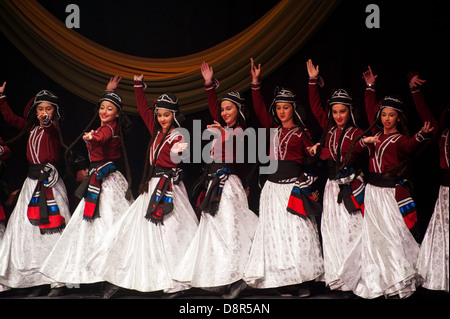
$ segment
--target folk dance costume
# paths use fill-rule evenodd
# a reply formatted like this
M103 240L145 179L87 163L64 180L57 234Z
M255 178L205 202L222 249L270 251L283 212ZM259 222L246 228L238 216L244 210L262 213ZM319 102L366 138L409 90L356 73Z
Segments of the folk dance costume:
M258 217L249 209L246 195L240 179L236 174L236 152L231 153L226 145L232 141L235 146L242 138L241 127L239 123L234 127L230 128L226 127L220 136L214 140L211 155L213 162L206 167L208 185L205 197L200 205L202 211L198 229L183 259L177 268L175 279L182 282L198 288L212 288L219 290L231 284L241 285L245 266L248 259ZM220 108L215 91L216 82L205 84L210 113L215 121L220 122ZM231 101L238 109L239 113L237 122L245 119L242 110L244 101L238 92L228 92L222 100Z
M248 285L255 288L271 288L299 284L320 278L324 271L323 266L323 261L317 226L314 215L320 213L320 205L313 200L309 187L310 183L301 170L301 165L306 154L306 147L312 144L305 135L308 131L304 131L298 126L287 128L277 126L270 138L270 160L278 160L278 169L276 173L270 175L263 188L260 197L259 220L249 260L245 269L244 278ZM269 110L270 115L267 111L260 90L260 83L252 83L252 94L255 111L261 124L268 130L278 119L275 112L275 102L284 102L294 104L294 116L301 120L296 110L295 97L289 90L281 90L276 96Z
M419 246L413 234L417 220L415 205L406 180L399 176L395 169L405 157L413 151L427 138L418 132L410 139L398 132L385 134L382 129L375 135L381 142L365 145L369 150L369 177L366 187L364 203L365 205L362 234L358 243L348 257L339 274L344 283L358 296L369 299L385 296L386 298L398 295L399 298L406 298L416 291L417 279L417 261ZM399 119L404 118L403 103L395 97L386 96L381 102L381 107L376 105L374 84L367 86L365 94L366 112L372 126L375 118L379 117L384 108L391 108L398 112Z
M184 185L181 179L180 156L172 151L175 144L183 141L183 136L175 129L167 134L163 133L161 129L154 129L157 123L156 116L157 109L168 110L173 113L174 121L179 125L178 99L172 94L163 94L156 101L153 108L148 107L142 81L135 81L134 85L139 113L153 137L149 153L149 163L153 168L148 185L113 228L105 235L105 239L94 252L90 259L88 266L102 279L120 287L146 292L162 290L167 293L171 293L187 289L189 285L182 284L173 280L173 272L183 256L197 229L198 221L192 208ZM172 159L177 159L176 164Z
M421 278L421 285L425 288L432 290L440 290L449 292L449 187L449 140L448 117L448 106L444 113L444 119L443 124L448 126L443 129L438 142L440 154L441 183L439 189L438 197L435 204L434 210L422 241L419 253L417 264L418 272ZM411 88L411 93L418 113L422 121L431 121L433 128L438 128L439 124L431 113L425 101L420 88ZM436 130L435 135L440 130ZM411 76L414 74L407 74Z
M340 167L346 160L346 156L352 143L363 131L357 127L354 121L352 99L345 90L336 90L328 102L327 111L321 106L318 84L319 78L309 78L309 92L310 106L313 113L326 134L325 142L320 154L320 158L328 162L329 176L324 189L323 200L323 209L321 223L321 229L325 275L324 279L327 286L332 290L347 291L351 289L344 285L337 274L338 271L361 235L364 207L364 193L365 185L363 180L354 165L357 159L355 155L345 169ZM331 114L331 109L334 104L343 104L349 108L350 118L344 128L340 128L335 124ZM352 154L357 154L364 150L361 143L357 143Z
M12 153L10 148L9 147L5 145L1 145L4 142L2 138L0 137L0 165L3 165L3 161L7 160L10 157ZM5 231L6 223L6 217L2 200L0 198L0 242L3 237ZM1 168L0 166L0 170L1 172Z
M13 288L23 288L50 284L54 288L61 285L54 280L47 277L40 273L39 269L61 236L61 232L70 218L66 189L63 182L60 178L56 166L60 157L60 139L58 129L55 122L49 119L42 122L43 126L32 124L36 116L36 107L42 103L49 103L55 107L54 116L59 118L58 98L52 93L48 91L40 91L25 112L25 119L14 114L8 105L4 96L0 97L0 109L8 125L21 129L25 129L31 126L27 145L27 159L29 163L28 175L23 185L15 207L10 217L3 239L0 244L0 284Z
M40 269L41 273L54 280L66 283L92 283L102 281L94 272L88 270L86 266L87 259L92 252L104 239L105 234L125 212L130 204L125 195L128 188L128 182L116 168L114 162L121 158L121 143L118 119L117 119L96 129L92 139L86 142L90 163L89 174L76 191L81 200L73 214L71 219L62 235ZM105 100L112 102L121 110L121 98L113 92L106 92L100 99L99 104Z

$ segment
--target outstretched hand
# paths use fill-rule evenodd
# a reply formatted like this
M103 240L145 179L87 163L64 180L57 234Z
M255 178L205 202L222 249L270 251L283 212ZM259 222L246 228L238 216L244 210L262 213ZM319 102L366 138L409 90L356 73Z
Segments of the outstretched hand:
M4 82L2 86L0 88L0 92L4 92L6 86L6 82Z
M92 140L94 133L95 133L94 130L89 131L91 132L85 132L83 136L83 140L85 141L89 141Z
M424 125L419 132L419 133L424 134L425 134L429 133L433 131L434 127L431 127L431 123L430 121L426 121L425 123L424 121Z
M122 78L120 76L116 75L113 77L112 77L106 87L106 90L111 91L115 91L117 89L118 85Z
M368 137L363 138L364 143L369 144L373 144L382 142L375 136L370 136Z
M252 79L252 83L258 83L260 82L261 70L261 64L258 64L258 67L255 66L253 58L250 59L251 63L251 69L250 71Z
M419 75L416 75L412 77L410 81L410 87L415 87L420 86L427 81L422 79L421 78L420 80Z
M213 78L214 74L212 67L209 67L208 63L207 63L204 61L203 60L201 67L201 72L206 84L207 84L211 83Z
M306 149L311 156L313 156L317 153L317 149L320 145L320 143L316 143L316 144L310 147L306 147Z
M310 78L317 78L319 74L319 65L316 66L316 68L313 64L311 59L309 59L306 63L308 73Z
M374 75L370 66L368 66L368 70L363 73L364 81L365 79L366 84L374 84L378 75Z

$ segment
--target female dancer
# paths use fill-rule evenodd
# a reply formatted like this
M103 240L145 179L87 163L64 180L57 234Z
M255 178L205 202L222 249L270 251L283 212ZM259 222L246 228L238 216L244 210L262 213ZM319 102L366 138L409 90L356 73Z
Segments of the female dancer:
M276 173L270 175L262 190L260 198L259 223L256 232L251 254L245 270L245 280L249 286L256 288L268 288L302 284L319 278L323 273L323 262L319 240L317 225L312 214L320 212L320 208L314 200L307 186L308 182L301 171L301 165L305 157L309 154L307 148L312 146L308 133L298 112L295 96L289 89L278 90L268 112L265 106L260 90L261 86L259 81L261 70L260 64L257 68L251 58L252 92L254 108L260 122L267 130L276 124L270 142L270 159L278 161L278 169ZM299 296L305 297L310 295L309 288L300 288Z
M2 138L0 136L0 172L1 172L3 164L3 162L9 158L10 158L12 153L10 148L6 145L2 145L4 142ZM0 242L3 237L5 231L6 221L6 217L5 213L2 199L0 199Z
M70 218L66 189L58 173L56 166L59 162L62 140L58 122L60 118L60 111L57 96L46 89L38 93L25 110L25 118L15 115L9 106L4 95L0 92L0 109L8 125L21 129L19 136L6 143L14 141L25 133L29 134L27 145L28 175L23 185L15 207L10 217L3 239L0 244L0 284L13 288L19 288L34 287L29 296L36 296L41 293L42 285L50 284L52 289L48 295L53 296L58 294L61 283L40 274L39 269L61 236L61 232ZM2 93L6 83L2 87Z
M204 199L200 205L202 211L198 230L177 270L175 278L194 287L221 291L231 285L230 290L224 297L233 298L247 286L242 280L245 265L247 261L258 217L249 209L246 195L240 179L236 174L236 152L231 153L227 143L238 143L242 136L242 127L245 122L245 118L243 106L244 100L238 92L230 92L226 94L219 105L215 91L216 82L213 77L213 71L207 63L203 63L201 69L204 79L210 113L215 121L215 123L207 127L214 130L220 135L213 141L214 145L211 154L213 162L207 168L209 185ZM219 122L222 118L225 122L225 128Z
M50 278L66 283L94 283L102 280L86 267L87 258L103 239L105 234L126 210L131 203L126 198L128 183L116 166L121 157L121 146L123 145L120 122L122 103L121 97L110 88L118 81L117 76L108 83L107 90L101 97L98 103L99 109L93 120L99 117L101 125L98 129L84 133L82 137L86 144L90 161L89 174L76 191L81 200L73 214L71 219L61 237L41 267L40 271ZM79 138L73 142L72 146L77 142Z
M314 67L310 58L307 62L307 69L309 76L309 98L312 111L324 131L320 143L323 147L317 155L328 162L329 177L325 186L323 197L323 210L321 222L321 227L325 276L325 283L332 290L349 291L350 289L344 285L337 275L337 272L353 247L361 233L364 205L363 201L365 186L361 175L354 166L357 160L356 155L351 159L346 167L342 167L344 161L351 144L363 131L356 125L353 112L353 101L349 94L343 89L336 90L328 101L326 110L321 106L318 83L319 79L319 66ZM365 149L358 142L352 153L356 154ZM316 145L313 150L317 149Z
M375 94L375 77L370 68L363 75L367 85L365 93L366 112L371 125L359 138L351 144L355 145L361 138L369 150L369 176L366 188L364 202L365 206L363 226L360 242L353 250L341 270L340 277L346 285L352 289L355 294L363 298L376 298L381 296L397 298L405 298L411 295L416 289L417 272L416 265L419 250L419 246L414 237L413 233L417 219L415 205L410 195L408 182L405 178L405 160L426 138L433 129L427 121L420 131L410 138L407 137L405 107L402 101L396 96L387 96L377 105ZM373 128L376 136L364 137ZM362 262L356 263L359 257ZM351 156L351 149L347 156Z
M91 256L88 266L101 278L112 284L106 292L103 298L109 298L121 287L146 292L162 290L167 293L179 292L190 287L173 281L173 272L183 256L197 229L198 221L190 204L181 176L181 159L179 154L186 148L187 144L183 142L183 135L175 128L180 127L183 118L178 106L178 100L175 95L169 93L161 95L155 102L152 108L148 106L144 91L143 75L133 77L138 110L152 136L146 160L144 178L141 189L141 194L112 229L105 235L105 239ZM149 174L147 165L151 165Z
M418 72L410 72L408 75L410 82L411 93L418 113L422 121L430 121L434 127L440 127L440 130L436 130L435 135L440 134L438 143L440 154L441 183L437 200L430 220L420 247L419 255L417 263L418 272L421 278L421 285L425 288L432 290L439 290L449 292L449 225L448 221L449 217L449 130L448 126L449 120L449 110L448 105L441 118L440 125L430 111L426 103L420 88L425 81L420 78Z

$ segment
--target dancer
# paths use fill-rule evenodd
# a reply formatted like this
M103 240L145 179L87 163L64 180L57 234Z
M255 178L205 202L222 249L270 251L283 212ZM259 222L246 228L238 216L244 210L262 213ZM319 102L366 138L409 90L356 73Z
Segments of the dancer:
M365 186L361 171L356 167L357 157L353 156L346 167L342 167L344 161L351 144L362 132L355 122L353 101L351 96L343 89L335 90L324 109L321 104L319 90L319 66L314 66L310 58L307 62L307 69L309 76L309 92L310 106L314 115L324 131L319 145L312 148L312 152L328 162L328 179L325 186L323 197L323 211L321 221L321 228L325 276L325 283L331 290L346 291L351 290L344 285L337 275L337 272L353 247L361 233L364 207L364 190ZM358 142L352 153L357 154L366 149Z
M10 158L12 154L11 150L8 146L4 145L5 146L2 145L4 142L2 138L0 136L0 173L1 171L3 166L3 162L9 158ZM3 204L3 201L0 197L0 242L3 237L5 231L6 221L6 217Z
M116 167L124 151L122 138L120 122L122 105L122 98L111 89L120 79L116 76L108 83L106 92L100 98L98 104L98 110L89 126L93 123L94 119L100 118L101 125L98 129L83 133L82 137L86 144L90 159L89 174L76 191L81 200L73 214L71 219L61 237L39 270L46 276L60 282L75 284L85 284L98 282L103 280L86 268L87 259L92 252L102 241L107 230L111 228L124 213L130 205L130 201L126 197L128 182ZM73 142L68 151L79 140L81 136Z
M411 94L415 103L416 109L422 121L427 121L431 122L433 127L440 128L433 133L439 138L438 145L440 153L440 171L441 181L438 195L433 212L421 244L417 265L418 272L421 278L421 284L425 289L449 292L449 226L448 222L449 216L449 130L448 126L449 120L449 106L445 108L439 124L430 111L422 93L421 87L426 81L421 79L418 72L409 72L408 77Z
M186 190L182 180L181 153L187 146L181 134L177 129L182 124L183 116L179 109L177 97L170 93L160 95L152 107L148 106L144 91L143 75L133 77L138 110L152 136L147 156L140 195L111 230L106 234L105 238L90 258L88 265L98 276L112 284L105 293L104 298L110 298L120 287L145 292L162 290L166 293L180 292L191 287L173 280L173 271L179 263L194 235L198 225L198 220L190 204Z
M296 98L292 91L283 88L277 91L268 112L261 93L260 77L261 73L261 66L256 67L251 58L252 93L254 108L260 122L266 129L277 127L271 135L270 146L270 159L278 161L278 169L276 173L270 175L262 190L260 198L259 223L256 232L249 260L245 270L245 281L253 288L270 288L301 284L298 293L302 298L311 295L307 282L320 278L324 274L323 262L317 226L314 215L320 213L320 206L313 198L308 186L310 182L300 168L304 160L308 155L308 148L312 146L308 132L299 114L299 107L296 102Z
M218 82L214 80L213 70L205 61L200 68L204 79L210 113L215 121L209 128L218 134L213 143L213 148L211 152L212 162L207 167L208 188L205 197L200 205L202 211L198 230L177 270L175 278L181 282L189 284L194 287L223 292L229 289L228 293L224 294L224 298L234 298L247 286L242 280L245 265L249 255L253 237L258 218L248 207L248 201L241 181L236 174L236 151L230 152L234 148L227 147L227 143L238 144L243 138L242 129L245 124L244 100L238 92L228 92L221 101L220 108L215 91ZM224 120L224 127L218 122Z
M16 205L9 219L4 237L0 244L0 284L13 288L32 288L29 297L37 296L41 293L43 286L50 284L51 290L48 296L55 296L59 294L62 284L41 274L39 269L61 236L61 232L70 218L66 188L59 175L57 167L60 159L61 146L65 146L62 140L58 122L62 118L57 95L47 90L41 90L26 107L23 118L14 114L7 102L4 94L0 92L0 110L7 124L22 130L20 134L4 144L13 143L24 134L29 134L27 145L27 159L29 163L28 174L20 192ZM4 92L6 84L5 82L0 91Z
M405 106L398 96L387 96L377 105L375 93L375 81L376 77L369 66L369 70L363 73L367 85L365 93L366 112L371 125L352 145L357 144L360 138L369 150L369 176L366 188L364 202L365 206L362 235L358 244L354 248L341 270L340 277L346 285L352 289L355 294L363 298L371 299L383 296L387 298L406 298L415 292L417 283L417 273L416 264L419 250L419 246L413 234L416 227L417 217L414 201L411 197L409 181L405 177L405 171L407 167L407 157L425 141L432 129L430 122L426 122L419 132L408 138L405 111ZM365 137L374 128L374 136ZM347 160L352 155L350 150L347 156Z

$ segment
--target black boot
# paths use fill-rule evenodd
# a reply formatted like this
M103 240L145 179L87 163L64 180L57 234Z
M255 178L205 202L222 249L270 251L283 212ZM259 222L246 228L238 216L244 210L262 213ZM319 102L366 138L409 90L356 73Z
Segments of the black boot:
M48 296L49 297L55 297L62 296L64 292L64 287L58 287L56 288L52 288L49 293Z
M222 296L226 299L235 299L240 293L242 291L247 287L247 285L243 280L239 280L231 285L230 292Z
M103 296L103 299L109 299L121 288L117 286L112 284L108 283L108 287L107 285L105 292Z

